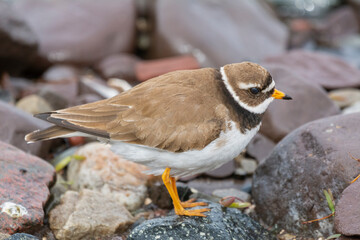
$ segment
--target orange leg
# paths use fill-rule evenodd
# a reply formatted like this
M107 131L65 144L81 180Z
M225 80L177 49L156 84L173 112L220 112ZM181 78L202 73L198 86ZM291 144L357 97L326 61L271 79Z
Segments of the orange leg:
M205 212L211 210L208 208L199 209L191 210L185 210L180 201L177 191L175 181L175 179L170 177L170 168L166 168L162 176L162 179L172 199L174 207L175 212L177 215L196 216L207 217L201 212Z
M194 198L193 199L189 199L189 200L184 202L180 202L181 206L185 208L189 208L197 206L207 206L208 204L204 202L193 202L197 199ZM174 177L170 177L170 181L173 189L178 199L179 198L180 200L178 193L176 185L176 179Z

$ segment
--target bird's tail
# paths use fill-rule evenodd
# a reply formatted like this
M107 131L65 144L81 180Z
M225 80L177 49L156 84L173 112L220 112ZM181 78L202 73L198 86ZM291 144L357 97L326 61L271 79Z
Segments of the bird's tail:
M62 137L70 137L75 131L61 127L57 126L52 126L43 130L37 130L30 133L25 136L25 141L29 142L27 143L32 143L38 141L47 140Z

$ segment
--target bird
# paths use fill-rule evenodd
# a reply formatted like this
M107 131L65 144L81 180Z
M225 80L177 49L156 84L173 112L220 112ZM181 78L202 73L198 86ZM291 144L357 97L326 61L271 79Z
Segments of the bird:
M37 130L26 135L25 140L30 143L43 140L76 136L95 137L102 142L109 143L112 151L128 160L148 166L147 174L161 175L163 182L167 189L173 202L175 213L178 215L207 217L204 213L211 209L207 208L187 209L197 206L207 206L205 202L197 202L193 199L184 202L180 201L176 186L177 177L188 176L213 170L238 156L258 131L260 127L263 114L271 102L275 99L291 100L290 96L281 91L275 89L275 82L269 72L259 64L251 62L242 62L225 65L219 68L204 68L193 70L183 70L171 72L155 77L111 98L50 112L41 113L33 116L54 124L43 130Z

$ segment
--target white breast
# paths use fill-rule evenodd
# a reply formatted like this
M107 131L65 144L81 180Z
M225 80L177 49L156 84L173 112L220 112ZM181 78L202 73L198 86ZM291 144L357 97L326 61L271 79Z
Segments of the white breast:
M145 165L151 169L146 173L157 175L161 175L167 167L171 168L171 176L187 176L212 170L217 168L239 155L249 142L259 130L260 124L243 135L236 127L234 122L231 122L229 129L221 133L218 139L216 139L209 144L202 150L194 150L177 153L166 151L141 145L130 144L119 141L111 141L112 146L111 148L113 152L124 157L126 159Z

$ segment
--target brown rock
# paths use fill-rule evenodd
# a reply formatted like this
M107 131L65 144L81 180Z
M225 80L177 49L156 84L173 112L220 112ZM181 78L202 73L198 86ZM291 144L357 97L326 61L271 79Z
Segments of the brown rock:
M116 1L118 0L106 0L100 2L96 0L82 0L74 2L70 0L58 1L34 0L20 1L13 2L17 15L22 16L38 37L40 44L39 46L41 54L54 62L71 62L94 63L107 56L115 53L132 51L133 47L135 26L135 5L134 1L128 0Z
M282 55L267 58L264 62L264 66L273 65L289 69L295 76L312 85L316 84L316 83L328 89L332 89L350 87L360 87L360 70L350 65L339 58L328 54L313 52L309 52L301 50L294 50Z
M272 141L277 142L293 130L298 127L306 123L317 119L335 115L341 113L335 105L328 97L326 92L319 86L315 83L311 84L303 80L303 77L295 75L293 69L271 64L272 65L265 65L275 80L276 84L276 88L281 90L290 95L294 99L290 102L282 101L275 101L270 105L263 118L263 123L259 132L272 140Z
M263 135L259 133L257 134L256 134L254 138L251 140L246 149L247 154L248 154L256 159L259 163L263 161L271 152L275 146L275 143L268 138Z
M24 73L31 68L35 68L32 70L44 70L48 64L45 60L39 57L37 53L38 45L37 37L29 26L14 10L11 4L5 1L1 1L0 4L0 73L7 72L13 75L18 75Z
M128 228L134 221L132 215L127 211L125 207L118 203L116 199L109 197L98 192L85 189L79 193L72 191L67 191L63 196L60 205L56 206L49 214L49 220L50 226L54 233L57 239L62 240L69 239L73 240L86 239L103 239L116 233L117 232L122 232Z
M344 235L349 236L360 235L360 223L358 220L360 217L360 201L359 203L360 195L360 181L356 181L345 189L336 205L335 214L334 227L335 225L335 231Z
M168 58L157 60L151 60L138 62L136 65L136 76L139 81L144 81L149 79L172 71L181 70L196 69L200 67L196 59L192 56L188 55L189 56L183 56Z
M359 163L350 157L349 153L356 157L360 155L358 144L360 113L356 114L342 115L321 119L307 124L295 130L282 140L274 149L271 155L262 163L258 167L254 175L252 195L256 205L256 211L265 224L272 226L276 224L282 229L295 234L310 237L330 236L333 232L333 219L327 219L311 224L302 224L302 222L327 216L331 213L324 195L323 190L330 189L336 202L345 188L349 185L350 181L360 173Z
M43 208L50 195L48 187L52 183L55 174L52 166L46 162L34 156L27 154L13 146L0 141L0 161L1 165L0 176L0 232L10 234L17 232L23 232L36 231L43 223L44 213Z
M141 165L125 160L111 152L108 145L100 143L89 143L78 150L76 154L85 156L86 160L82 161L72 161L69 166L68 171L68 180L74 183L70 186L75 190L90 189L98 191L116 200L120 204L124 205L130 210L134 210L140 207L143 203L145 199L147 190L146 185L148 176L141 172L147 169Z
M18 109L14 106L1 102L0 103L0 140L7 143L11 144L17 147L26 152L39 156L47 156L51 143L51 141L32 143L34 144L27 144L24 138L26 134L37 129L41 129L45 128L49 126L49 124L41 120L35 118L31 115L23 111Z
M250 60L257 61L266 57L278 54L283 53L287 47L288 33L286 26L273 16L271 12L258 1L212 1L190 0L178 1L158 0L156 4L154 12L156 28L153 39L153 44L150 49L152 57L167 57L186 54L191 54L195 56L202 66L218 67L229 63L240 62L246 60Z

